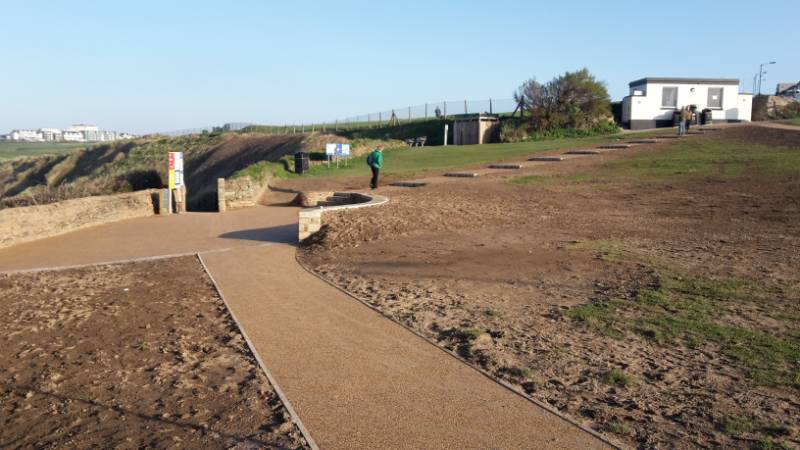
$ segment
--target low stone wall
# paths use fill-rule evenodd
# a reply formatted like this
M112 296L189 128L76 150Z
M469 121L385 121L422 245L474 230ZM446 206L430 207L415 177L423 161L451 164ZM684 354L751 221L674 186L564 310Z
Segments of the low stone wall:
M323 216L327 212L366 207L377 206L387 203L389 199L383 196L353 192L336 192L332 193L324 192L316 196L309 196L305 198L316 198L316 204L326 201L330 197L326 194L330 194L338 198L347 199L347 204L341 204L333 206L317 206L304 209L299 212L299 232L298 237L301 242L320 230L323 224Z
M268 187L269 180L266 176L263 180L255 180L248 176L234 179L227 179L219 178L217 183L218 203L218 208L219 212L223 212L229 209L233 209L252 206L258 204L260 198Z
M80 229L125 219L155 215L156 211L153 200L158 198L158 190L146 190L122 194L81 198L43 205L0 209L0 248L61 234Z

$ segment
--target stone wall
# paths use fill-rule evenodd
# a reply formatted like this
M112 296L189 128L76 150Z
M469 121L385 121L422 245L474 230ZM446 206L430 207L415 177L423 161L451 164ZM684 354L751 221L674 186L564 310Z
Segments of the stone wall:
M229 209L233 209L252 206L258 204L263 193L268 188L269 178L267 177L261 180L255 180L248 176L232 179L219 178L217 183L218 201L218 208L219 212L223 212Z
M795 117L800 111L800 102L794 99L777 96L771 96L763 95L753 97L752 114L752 121L758 121L771 120Z
M44 205L0 209L0 248L61 234L80 229L126 219L153 215L157 212L154 203L158 194L158 190L144 190L130 193L72 199Z
M298 237L301 242L320 230L322 227L325 213L333 211L382 205L388 202L388 198L383 196L350 192L336 192L329 196L327 191L318 193L311 193L305 194L320 194L317 198L316 204L323 202L329 202L330 197L343 199L334 206L317 206L304 209L299 212L298 223L299 224Z

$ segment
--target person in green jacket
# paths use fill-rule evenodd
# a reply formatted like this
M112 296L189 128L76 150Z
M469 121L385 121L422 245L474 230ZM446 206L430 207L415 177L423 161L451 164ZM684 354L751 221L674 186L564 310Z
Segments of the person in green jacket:
M372 175L370 186L372 189L376 189L378 185L379 172L383 165L383 147L384 146L380 145L372 151L367 158L367 163L371 169Z

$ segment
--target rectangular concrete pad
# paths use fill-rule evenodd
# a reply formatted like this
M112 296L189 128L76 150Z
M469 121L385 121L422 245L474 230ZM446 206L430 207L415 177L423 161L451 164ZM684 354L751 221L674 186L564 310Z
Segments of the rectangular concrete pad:
M570 155L594 155L603 153L602 151L598 150L587 149L585 150L572 150L565 152L565 154Z
M398 181L400 182L395 182L390 184L390 186L407 187L421 187L427 185L427 183L426 182L406 181Z
M487 167L494 169L520 169L523 167L522 164L498 163L496 164L491 164Z
M539 157L534 157L527 159L530 161L563 161L565 158L562 156L537 156Z
M604 144L606 145L602 145L598 146L598 148L605 149L622 149L629 148L633 145L631 144Z
M632 140L628 141L628 143L633 144L651 144L656 143L659 141L655 139L638 139L636 140Z
M681 138L681 136L675 135L662 135L655 137L658 139L677 139Z
M570 449L611 448L599 439L494 382L395 323L306 272L294 260L295 249L287 244L207 254L203 258L233 312L276 381L321 449L468 449L520 449L525 448Z
M449 172L444 174L445 177L456 177L471 178L479 176L479 174L478 173L470 172Z

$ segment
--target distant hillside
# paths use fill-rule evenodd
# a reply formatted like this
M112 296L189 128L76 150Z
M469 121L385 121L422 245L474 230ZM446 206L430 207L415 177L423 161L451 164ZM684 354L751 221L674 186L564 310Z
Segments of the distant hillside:
M170 138L158 136L130 141L97 145L68 154L25 158L0 163L0 203L5 207L49 203L65 199L164 187L167 181L167 152L184 150L189 210L213 210L216 205L216 178L230 176L237 171L262 161L277 161L284 156L301 150L321 151L327 142L348 142L348 138L332 135L304 134L225 133L221 134L202 134Z

